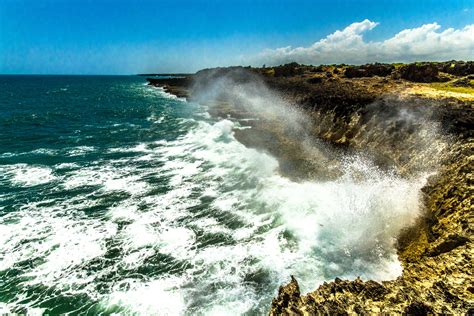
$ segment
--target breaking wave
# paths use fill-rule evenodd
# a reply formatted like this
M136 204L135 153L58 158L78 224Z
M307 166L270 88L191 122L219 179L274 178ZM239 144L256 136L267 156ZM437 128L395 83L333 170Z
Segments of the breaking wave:
M268 154L246 147L235 139L232 131L240 125L229 119L209 121L204 108L197 107L194 118L172 118L163 113L150 113L145 119L153 124L173 124L173 129L184 131L174 139L163 139L105 148L99 158L91 160L60 161L48 166L22 163L2 166L1 185L36 191L37 198L2 204L0 222L0 274L5 281L0 287L0 291L10 294L1 299L0 311L22 312L27 311L159 314L220 314L265 313L278 287L295 274L305 292L334 277L388 279L397 277L401 272L394 244L399 231L415 220L420 209L420 190L426 178L404 179L393 173L380 170L368 160L360 157L346 157L343 162L343 176L333 181L318 182L312 181L295 182L278 174L278 161ZM80 146L66 151L68 159L78 159L76 155L92 155L99 147ZM20 193L13 191L0 196L5 201Z

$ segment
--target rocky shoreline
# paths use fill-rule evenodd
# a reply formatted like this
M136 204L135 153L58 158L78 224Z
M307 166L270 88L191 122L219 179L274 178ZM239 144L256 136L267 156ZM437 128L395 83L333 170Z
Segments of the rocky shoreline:
M474 220L472 203L474 178L472 173L474 156L473 130L474 122L474 62L451 62L441 63L389 64L376 64L359 66L333 65L315 67L292 64L268 68L252 68L234 67L203 70L193 75L176 78L148 78L149 84L164 88L169 93L193 100L201 90L207 88L220 78L230 78L236 83L261 82L299 109L315 123L307 126L304 132L341 150L363 151L371 155L381 167L390 166L405 176L418 172L436 169L437 173L431 176L423 189L425 212L416 225L403 232L398 240L398 254L403 267L403 274L395 280L381 282L356 280L350 281L336 279L305 295L301 295L296 278L279 289L270 309L271 315L292 314L345 314L401 313L413 315L440 314L474 314L474 294L472 233ZM302 178L315 176L310 172L315 159L301 150L297 141L278 132L279 123L271 119L247 124L260 132L257 138L238 131L235 136L249 147L264 147L278 158L287 172ZM215 115L245 116L242 111L236 112L233 106L217 107ZM271 147L265 141L265 135L276 140ZM439 131L439 137L426 137L434 130Z

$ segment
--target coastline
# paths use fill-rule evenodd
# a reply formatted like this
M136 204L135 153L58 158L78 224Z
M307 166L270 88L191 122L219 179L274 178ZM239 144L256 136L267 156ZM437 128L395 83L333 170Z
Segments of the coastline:
M305 295L301 295L296 278L281 288L271 307L270 314L401 313L414 314L441 313L468 314L473 312L474 290L472 284L472 175L474 100L469 93L456 91L456 82L464 80L468 92L473 69L472 64L450 63L426 63L419 66L404 65L324 66L313 67L294 64L279 67L250 69L241 67L210 69L182 78L148 79L149 83L163 88L168 93L192 100L199 91L219 78L230 76L237 82L248 82L257 78L292 104L302 109L311 120L318 123L308 133L314 137L342 150L364 151L374 156L380 166L394 166L401 175L407 176L420 170L436 168L437 174L430 177L423 189L425 213L414 226L403 232L398 241L398 255L403 268L403 274L395 280L381 282L356 280L348 281L336 279ZM312 161L312 157L303 157L294 142L279 136L275 124L259 125L249 121L249 125L277 137L277 146L265 149L287 163L292 174L299 170L299 165L306 165ZM418 145L420 141L412 131L423 127L417 120L393 120L394 109L408 109L424 119L438 123L443 136L439 143L427 142L421 151ZM248 146L265 146L265 141L258 141L237 132L236 137ZM228 107L219 107L214 115L240 115ZM303 178L312 174L296 173L297 177Z

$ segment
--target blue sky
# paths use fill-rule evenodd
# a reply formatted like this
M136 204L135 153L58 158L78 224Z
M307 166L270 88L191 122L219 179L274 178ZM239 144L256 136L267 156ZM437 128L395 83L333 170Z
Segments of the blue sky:
M328 59L317 50L303 56L298 52L291 51L272 53L273 49L290 46L308 48L321 39L356 22L360 22L366 19L378 24L363 31L364 43L379 42L392 37L402 30L416 28L429 23L437 23L440 27L436 32L441 32L448 27L460 31L467 25L474 24L474 1L337 1L300 1L296 0L274 1L187 1L115 0L0 0L0 73L75 74L127 74L143 72L188 72L207 67L265 62L268 57L269 64L294 59L305 61L323 62ZM402 55L389 58L379 52L374 58L404 59ZM337 55L337 62L346 62L351 56ZM470 29L462 35L470 42ZM468 53L472 46L465 46ZM447 51L444 56L450 57Z

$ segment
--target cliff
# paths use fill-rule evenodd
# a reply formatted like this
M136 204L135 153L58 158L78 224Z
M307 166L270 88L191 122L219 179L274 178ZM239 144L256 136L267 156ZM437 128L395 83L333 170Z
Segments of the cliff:
M231 78L234 83L262 82L290 103L302 110L313 123L305 127L305 133L340 150L361 151L370 154L381 168L395 167L400 174L408 177L413 173L436 170L423 189L425 212L414 227L407 228L398 238L398 254L403 267L403 274L395 280L382 282L338 279L321 285L314 291L302 296L296 279L292 278L290 283L281 287L271 306L270 315L293 314L343 314L402 313L413 315L424 315L432 313L459 314L474 314L473 254L472 243L473 218L472 207L473 164L474 88L474 64L469 62L403 64L378 64L358 66L306 66L291 64L278 67L252 69L240 67L209 69L178 80L164 79L149 79L151 84L164 87L166 91L192 99L220 78ZM238 130L235 135L248 146L263 147L280 159L283 171L295 177L312 177L311 166L317 161L311 155L307 155L298 143L298 135L292 137L282 133L279 121L267 119L258 123L248 122L254 131L250 136ZM246 110L224 105L230 101L220 94L221 106L214 110L216 115L242 115ZM438 131L436 137L427 137L434 130ZM266 142L266 136L277 141Z

